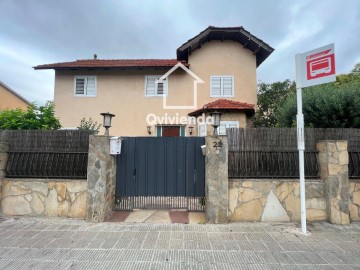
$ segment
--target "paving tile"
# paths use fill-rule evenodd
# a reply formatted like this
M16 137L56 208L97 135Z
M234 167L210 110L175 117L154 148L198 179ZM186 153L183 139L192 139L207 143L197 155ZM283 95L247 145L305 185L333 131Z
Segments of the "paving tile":
M123 222L127 219L131 212L132 211L114 211L111 217L107 220L105 221L108 222Z
M169 211L165 210L157 210L150 216L145 220L143 221L146 223L156 223L167 224L172 222L169 215ZM130 215L127 220L126 218L126 222L130 222L128 221L130 217Z
M179 223L188 224L189 222L189 213L186 211L169 211L168 213L172 223Z
M345 230L340 226L323 223L314 225L310 236L303 237L296 232L296 227L292 224L262 224L236 223L221 225L205 224L169 224L147 223L116 223L88 224L83 221L43 219L27 219L21 218L8 224L0 223L0 269L128 269L286 269L325 269L360 269L360 229L360 224L352 224Z
M125 222L130 223L142 223L146 221L148 219L154 214L155 214L156 210L135 210L131 212L125 221Z
M188 217L190 225L191 224L202 224L206 223L206 218L205 213L201 212L189 212Z

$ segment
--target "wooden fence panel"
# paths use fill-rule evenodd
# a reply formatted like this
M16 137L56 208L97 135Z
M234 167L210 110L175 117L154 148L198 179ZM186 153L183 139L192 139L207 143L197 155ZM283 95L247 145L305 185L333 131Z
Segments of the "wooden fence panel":
M245 129L227 129L229 145L229 177L234 178L299 178L298 165L298 157L296 128L247 128ZM315 129L307 128L305 131L305 174L307 178L318 178L317 156L316 143L322 140L348 140L349 162L349 176L353 178L360 178L360 129Z
M71 130L43 131L44 130L22 130L18 131L10 130L0 130L0 142L5 142L9 143L9 158L6 170L6 177L36 178L59 178L76 179L81 178L86 179L87 175L87 167L89 140L89 135L92 133L87 131Z

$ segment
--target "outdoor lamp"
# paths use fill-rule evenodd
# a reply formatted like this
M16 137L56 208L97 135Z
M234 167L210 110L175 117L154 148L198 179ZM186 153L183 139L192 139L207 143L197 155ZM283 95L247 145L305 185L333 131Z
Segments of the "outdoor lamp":
M193 126L189 126L189 134L192 135L193 131Z
M111 123L112 117L115 117L115 115L108 112L109 113L101 113L101 115L102 115L104 119L103 120L103 127L105 128L105 132L104 134L105 136L109 136L109 128L111 127Z
M210 114L212 119L211 118L211 123L214 129L214 131L213 135L218 135L217 129L220 125L220 123L221 113L217 111L215 111Z
M147 126L147 131L150 136L151 134L151 126Z

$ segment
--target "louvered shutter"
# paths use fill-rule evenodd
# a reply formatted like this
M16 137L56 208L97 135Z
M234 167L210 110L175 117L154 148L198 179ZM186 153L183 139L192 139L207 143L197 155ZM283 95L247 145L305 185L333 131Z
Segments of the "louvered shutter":
M205 137L207 135L206 128L206 124L198 124L198 136L201 137Z
M96 81L95 77L87 77L86 90L86 95L91 96L96 96Z
M212 76L211 79L211 96L221 96L221 77Z
M76 78L75 81L75 94L78 95L84 95L85 93L85 78Z
M158 82L157 85L157 95L162 95L166 94L165 85L165 83L163 82ZM158 77L157 79L159 79Z
M155 96L156 94L156 78L154 77L146 77L146 95L149 96Z
M222 80L223 96L233 96L233 77L222 77Z

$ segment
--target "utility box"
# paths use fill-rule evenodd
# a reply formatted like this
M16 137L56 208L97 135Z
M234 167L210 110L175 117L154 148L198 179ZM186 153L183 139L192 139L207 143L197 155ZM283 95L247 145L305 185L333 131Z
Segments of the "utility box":
M201 145L201 149L203 156L206 156L206 145Z
M121 148L122 140L124 140L120 137L111 137L110 140L110 154L113 155L120 155L121 153Z

